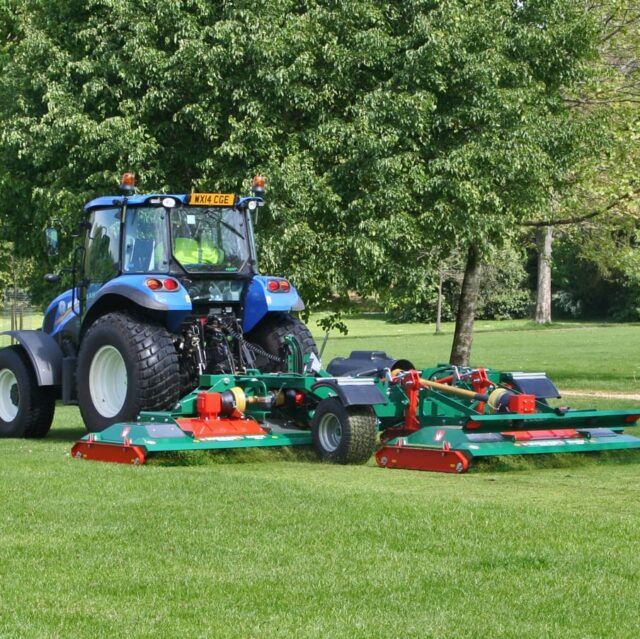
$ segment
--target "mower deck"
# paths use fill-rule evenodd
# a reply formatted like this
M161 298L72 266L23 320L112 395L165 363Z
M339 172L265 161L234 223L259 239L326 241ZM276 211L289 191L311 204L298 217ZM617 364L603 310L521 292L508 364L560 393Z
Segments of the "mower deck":
M599 428L588 428L471 433L458 426L426 427L408 436L395 438L386 443L376 454L376 461L380 467L460 473L467 471L475 458L517 455L570 453L582 453L607 450L640 449L640 438L623 433L621 429Z
M88 459L121 463L144 464L149 455L156 453L186 451L284 446L309 445L313 442L309 430L288 429L274 423L265 424L256 428L247 428L245 433L231 434L225 426L217 432L213 428L208 435L197 437L174 422L161 424L141 423L127 423L113 425L102 432L87 435L72 447L72 456L79 459Z

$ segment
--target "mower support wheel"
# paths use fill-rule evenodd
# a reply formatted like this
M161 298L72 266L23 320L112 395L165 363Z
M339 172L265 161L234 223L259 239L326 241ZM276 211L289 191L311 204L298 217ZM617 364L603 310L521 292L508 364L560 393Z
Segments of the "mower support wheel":
M46 436L53 420L56 394L54 387L38 387L36 376L29 358L21 346L15 345L0 349L0 437L15 437L40 438Z
M335 463L348 464L363 464L367 462L376 448L377 422L373 409L368 406L355 406L345 407L337 397L329 397L320 401L316 409L311 425L314 448L321 459Z

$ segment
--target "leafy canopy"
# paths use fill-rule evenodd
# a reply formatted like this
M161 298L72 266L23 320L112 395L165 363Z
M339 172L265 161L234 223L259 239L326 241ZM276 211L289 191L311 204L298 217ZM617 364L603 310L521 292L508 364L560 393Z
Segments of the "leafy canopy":
M320 304L351 291L380 295L383 300L410 293L455 246L500 246L520 219L540 213L569 166L588 149L583 119L568 111L562 92L582 79L586 62L594 56L597 26L582 2L571 0L413 0L342 2L291 0L216 2L201 0L3 0L6 12L0 95L0 215L5 234L25 254L43 254L41 231L51 217L58 216L69 233L79 218L82 203L94 195L112 192L119 173L134 169L144 190L182 192L195 189L246 190L249 176L260 171L269 177L269 206L258 225L263 268L291 275L311 304Z

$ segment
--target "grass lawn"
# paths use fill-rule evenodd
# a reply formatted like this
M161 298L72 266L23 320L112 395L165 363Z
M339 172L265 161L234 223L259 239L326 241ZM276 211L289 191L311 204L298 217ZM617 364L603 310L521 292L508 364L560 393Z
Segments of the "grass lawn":
M511 465L489 464L475 472L458 476L363 467L339 467L317 463L308 451L262 451L165 459L139 468L71 460L68 454L72 442L84 433L77 409L61 407L49 438L41 441L0 440L0 638L198 637L245 638L389 637L444 638L631 637L637 635L640 579L640 452L589 457L567 455L553 460L514 460ZM544 369L563 387L632 390L639 326L572 326L530 331L523 323L484 332L480 323L474 346L474 361L497 368ZM379 348L398 356L410 356L418 366L447 360L451 334L435 337L431 326L402 328L371 318L351 321L351 335L331 339L324 359L358 348ZM628 406L634 403L606 401L599 406Z
M25 330L34 330L42 327L42 313L39 313L24 309L15 317L16 326ZM10 305L6 304L0 308L0 332L12 330L12 319ZM11 339L7 336L0 335L0 347L11 344Z
M591 389L626 392L640 392L640 324L556 323L549 327L540 327L526 319L506 322L476 321L471 364L505 370L545 371L561 389ZM367 350L383 350L397 358L408 358L418 367L425 367L449 360L454 328L452 323L443 324L443 333L436 335L433 324L389 324L382 315L365 315L346 320L350 332L346 337L333 332L328 342L323 359L327 364L334 356L346 356L352 349ZM311 319L310 326L320 344L323 334Z

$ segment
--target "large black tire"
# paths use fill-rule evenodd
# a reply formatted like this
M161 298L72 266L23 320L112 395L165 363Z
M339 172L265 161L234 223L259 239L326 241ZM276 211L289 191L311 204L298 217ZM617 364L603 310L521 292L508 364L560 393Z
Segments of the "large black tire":
M317 355L318 351L314 339L306 325L298 319L285 312L271 312L266 315L254 329L246 334L246 340L260 348L272 357L267 357L258 351L253 353L256 360L256 367L262 372L280 372L286 370L286 357L285 338L289 335L293 335L297 340L302 350L303 355L313 353Z
M55 389L51 387L39 387L31 361L22 347L17 345L0 349L0 437L22 437L37 438L44 437L50 429L55 409Z
M115 423L135 420L141 410L164 410L172 408L179 399L180 385L180 373L177 353L170 333L161 325L146 322L125 313L113 312L98 318L89 329L82 341L78 358L77 374L79 407L88 432L98 432Z
M320 401L316 409L311 425L314 448L321 459L335 463L346 464L365 464L376 449L377 421L373 409L368 406L345 407L338 398L330 397Z

